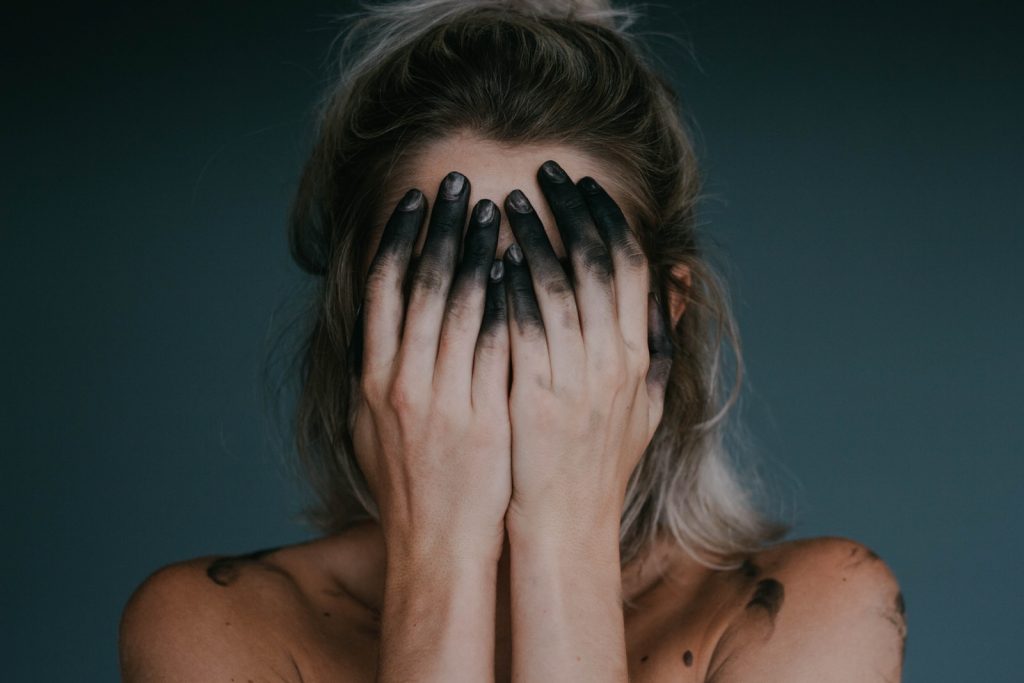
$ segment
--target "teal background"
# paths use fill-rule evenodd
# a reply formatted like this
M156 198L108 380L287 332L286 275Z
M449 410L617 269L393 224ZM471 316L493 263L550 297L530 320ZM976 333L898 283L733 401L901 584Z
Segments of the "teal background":
M1022 217L1024 87L1020 13L1008 3L741 3L725 1L654 7L640 29L686 35L696 59L667 38L653 39L696 122L707 181L702 227L723 253L742 333L750 385L741 408L781 502L797 519L796 535L845 535L867 543L887 561L900 579L909 614L905 681L1020 681L1022 482ZM260 366L303 283L288 257L283 221L309 141L312 104L331 73L324 60L334 32L325 15L353 5L323 2L56 6L8 16L2 118L2 413L0 417L0 485L4 545L0 615L5 644L4 681L115 680L117 622L127 596L153 569L182 558L297 542L313 535L294 521L301 491L289 481L274 426L262 406Z

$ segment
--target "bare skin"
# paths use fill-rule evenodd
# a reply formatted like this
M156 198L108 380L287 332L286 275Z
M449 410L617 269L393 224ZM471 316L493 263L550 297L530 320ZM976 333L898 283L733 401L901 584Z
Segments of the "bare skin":
M623 570L623 593L637 604L623 610L630 682L859 680L897 681L906 626L900 591L887 565L862 544L833 536L785 542L755 555L742 568L729 572L706 569L667 542L643 560ZM282 548L257 560L226 561L218 557L202 557L172 565L151 576L129 602L122 627L122 660L126 681L204 681L375 682L386 548L378 525L367 522L334 536ZM495 681L510 681L511 645L508 624L508 571L500 571L496 608ZM759 592L759 583L770 577L784 585L784 598L776 617L775 632L766 638L768 608L747 606ZM824 671L819 678L801 678L772 667L789 656L799 656L809 671ZM749 652L750 662L723 654L728 632L733 652ZM746 671L728 678L729 663ZM223 584L209 578L211 564ZM838 628L832 640L822 629ZM508 555L499 564L507 570Z
M665 539L624 569L618 565L618 524L626 481L659 422L668 363L663 329L685 312L685 303L672 297L662 309L647 293L647 266L616 199L615 179L595 160L563 147L505 148L458 134L423 153L402 187L437 187L427 228L423 193L402 194L367 264L366 346L362 356L362 399L352 421L357 456L381 512L380 524L363 524L333 538L232 558L204 558L171 566L147 580L127 605L122 626L122 663L127 681L204 680L445 680L509 680L898 681L905 625L899 588L885 564L866 548L843 538L789 542L750 557L738 571L710 571ZM472 198L502 196L509 186L525 188L506 197L499 225L497 204ZM401 284L407 267L413 275L408 310L403 313Z

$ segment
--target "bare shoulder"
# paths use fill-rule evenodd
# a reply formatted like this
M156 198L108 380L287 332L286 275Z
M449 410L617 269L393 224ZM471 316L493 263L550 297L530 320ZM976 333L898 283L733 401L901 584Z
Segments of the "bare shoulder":
M327 546L337 547L336 541L325 540L228 556L199 557L171 564L152 573L136 588L123 609L120 626L120 655L123 680L129 683L136 681L270 680L289 681L311 680L310 672L324 672L325 663L318 658L318 653L345 650L337 645L349 642L353 621L334 580L315 560ZM344 667L342 660L329 665Z
M710 683L731 683L783 681L794 683L805 681L895 682L900 679L906 632L905 605L897 579L889 566L870 548L854 540L834 535L794 540L773 546L748 559L739 573L742 577L724 629L711 654L706 679Z
M125 681L216 680L255 680L276 673L285 681L298 680L289 661L289 653L276 636L277 624L295 618L296 597L294 580L270 563L261 561L264 551L233 557L202 557L172 564L153 572L134 592L123 609L120 627L120 646L122 674Z

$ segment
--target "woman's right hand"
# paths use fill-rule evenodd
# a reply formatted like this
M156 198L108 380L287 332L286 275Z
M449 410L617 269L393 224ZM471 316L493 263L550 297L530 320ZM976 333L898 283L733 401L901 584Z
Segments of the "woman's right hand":
M367 275L362 313L362 356L357 395L349 418L355 455L376 502L389 556L395 551L428 558L440 554L499 560L504 538L504 516L511 496L510 427L508 410L509 344L501 261L494 258L501 218L497 206L487 198L477 203L472 213L458 270L455 274L471 186L465 177L453 171L440 184L420 258L410 267L411 257L427 209L424 194L413 188L403 197L388 220ZM407 269L410 287L407 307L404 295Z

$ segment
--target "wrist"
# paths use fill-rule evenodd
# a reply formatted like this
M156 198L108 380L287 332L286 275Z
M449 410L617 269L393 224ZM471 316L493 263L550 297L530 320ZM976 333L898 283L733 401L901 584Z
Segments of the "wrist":
M378 680L383 681L468 681L493 680L496 589L498 565L459 546L437 544L428 548L419 544L412 548L391 544L386 546L384 590L380 613L380 635Z
M452 528L415 528L407 526L390 526L381 524L387 557L398 563L415 565L423 567L440 563L467 567L496 565L501 555L505 536L503 520L499 520L499 524L493 529L462 532Z
M488 575L496 571L501 549L496 552L478 546L448 543L425 543L421 541L413 544L385 543L386 551L385 573L389 576L400 577L404 575L423 577L443 578L445 575L464 576Z
M621 507L613 505L607 500L591 505L583 505L569 499L562 499L522 505L513 499L505 516L505 525L510 541L537 543L547 542L560 543L573 543L592 540L601 543L612 538L618 543L621 521Z
M601 515L526 515L510 513L506 519L510 547L521 555L527 554L548 560L574 562L578 560L609 561L613 556L618 564L620 541L620 515L605 514Z

